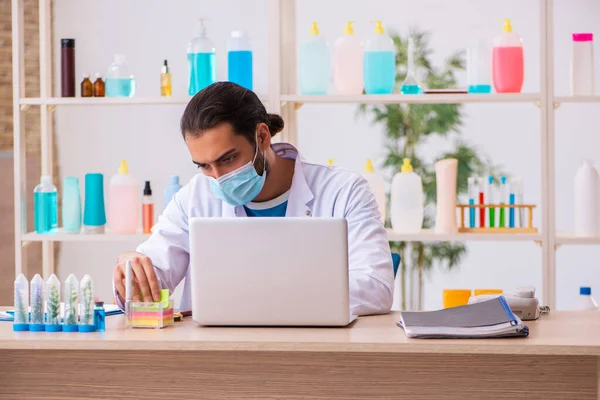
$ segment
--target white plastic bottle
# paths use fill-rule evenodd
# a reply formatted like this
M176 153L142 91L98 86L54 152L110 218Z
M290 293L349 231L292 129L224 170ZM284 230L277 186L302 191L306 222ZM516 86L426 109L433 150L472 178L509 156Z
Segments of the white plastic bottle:
M109 189L108 214L108 225L111 233L128 234L135 234L138 229L139 223L140 205L139 186L135 178L129 173L127 163L123 160L118 170L118 174L112 176L110 180Z
M395 175L392 181L390 204L391 221L394 232L406 234L411 233L419 233L422 227L424 214L424 196L422 182L421 178L414 172L409 158L404 158L400 173Z
M312 22L310 33L310 37L303 41L300 46L299 59L299 85L301 93L314 95L319 94L326 94L330 85L331 71L331 58L328 44L326 39L320 35L317 22Z
M362 94L363 90L363 46L360 40L354 36L353 22L347 22L344 35L336 40L334 45L333 68L333 81L337 94L354 95Z
M599 235L600 209L599 199L600 183L600 178L597 171L590 160L585 160L576 173L574 185L574 209L575 235L589 237Z
M376 199L381 216L381 220L385 223L386 219L386 204L385 183L382 177L381 177L376 173L371 159L367 159L364 169L364 176L368 183L370 188Z
M578 311L582 311L597 310L598 308L598 304L594 299L591 294L591 287L580 287L580 295L575 303L574 310Z
M595 94L594 62L593 51L593 33L574 33L572 36L573 43L570 70L570 77L571 95L577 95L590 96Z

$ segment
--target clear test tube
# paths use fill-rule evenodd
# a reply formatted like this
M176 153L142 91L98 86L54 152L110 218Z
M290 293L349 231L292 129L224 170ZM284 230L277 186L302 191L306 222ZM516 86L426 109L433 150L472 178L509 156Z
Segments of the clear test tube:
M494 178L490 175L488 178L488 180L486 188L486 192L487 204L494 204L495 199L494 192L495 191L494 184ZM495 207L489 207L489 225L490 229L495 227Z
M15 331L29 331L29 282L23 274L19 274L14 283L14 308L15 306L13 329Z
M500 181L501 183L499 191L500 191L499 196L499 204L502 205L506 204L508 195L507 184L507 180L505 176L501 176ZM507 225L505 220L506 216L505 207L500 207L499 214L499 227L503 228Z
M44 282L40 275L36 274L32 280L30 286L30 304L31 310L30 331L45 331L44 318Z
M476 184L476 177L468 177L468 187L469 205L473 205L477 203L475 201L476 199L478 190ZM469 224L470 228L475 228L476 224L476 211L474 207L469 207Z
M516 186L515 187L515 198L516 204L520 205L524 204L523 195L523 178L519 177L515 179ZM523 208L519 208L518 212L519 226L521 228L525 226L525 211Z
M480 177L478 178L479 184L479 200L478 204L483 205L485 204L485 198L486 178L484 177ZM485 228L486 224L485 209L486 208L483 207L479 208L479 224L480 228Z

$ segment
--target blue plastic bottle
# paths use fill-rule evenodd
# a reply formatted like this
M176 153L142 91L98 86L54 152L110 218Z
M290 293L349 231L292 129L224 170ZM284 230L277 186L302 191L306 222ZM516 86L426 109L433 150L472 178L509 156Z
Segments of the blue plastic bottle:
M228 46L228 80L250 90L253 90L253 58L251 44L250 40L244 31L232 31Z
M53 185L51 176L41 176L41 183L34 188L34 228L36 233L50 233L56 231L58 224L57 190L57 188Z
M62 201L62 224L64 232L69 233L78 233L81 231L82 219L82 208L79 184L79 178L70 176L64 178Z
M171 176L170 179L170 183L166 188L164 192L164 208L166 208L169 203L172 199L173 197L182 187L179 183L179 177L177 176Z
M310 37L300 44L299 65L299 84L301 93L311 95L326 94L330 85L331 75L331 57L329 47L326 39L321 36L316 22L312 22L312 26L310 30Z
M385 34L381 21L375 21L374 35L366 41L364 55L364 85L366 94L392 94L394 86L396 72L395 57L395 49L394 44L391 38Z
M204 88L210 85L216 81L215 48L211 40L207 37L203 19L200 19L200 27L198 35L190 41L187 48L188 66L189 77L188 82L188 95L193 96Z

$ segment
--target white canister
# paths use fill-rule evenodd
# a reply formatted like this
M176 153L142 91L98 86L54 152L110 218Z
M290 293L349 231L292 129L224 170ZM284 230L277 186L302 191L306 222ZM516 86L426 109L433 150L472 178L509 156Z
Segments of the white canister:
M574 33L572 36L573 40L570 73L570 79L571 95L577 95L589 96L594 95L595 91L593 45L593 33Z
M599 234L600 210L599 198L600 180L598 173L591 161L585 160L576 173L574 185L574 210L575 236L596 236Z

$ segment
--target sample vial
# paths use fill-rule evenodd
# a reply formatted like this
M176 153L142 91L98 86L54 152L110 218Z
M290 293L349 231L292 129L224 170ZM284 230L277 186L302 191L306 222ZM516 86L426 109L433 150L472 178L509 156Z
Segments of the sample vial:
M90 79L90 75L88 74L83 74L82 77L83 79L80 86L81 92L81 97L92 97L93 95L93 85Z
M104 302L100 301L96 301L95 303L94 314L94 322L95 328L97 332L104 332L105 330L105 310L103 306Z
M61 301L60 297L60 282L55 274L52 274L46 282L45 292L46 298L46 319L45 330L48 332L58 332L62 331L60 305Z
M172 94L172 84L171 73L169 72L168 61L164 59L164 63L161 69L160 82L160 88L161 96L170 97Z
M87 273L82 279L80 285L80 309L79 332L95 332L94 317L94 285L90 276Z
M95 80L93 84L93 96L96 97L105 97L105 84L100 73L96 73L95 76Z

